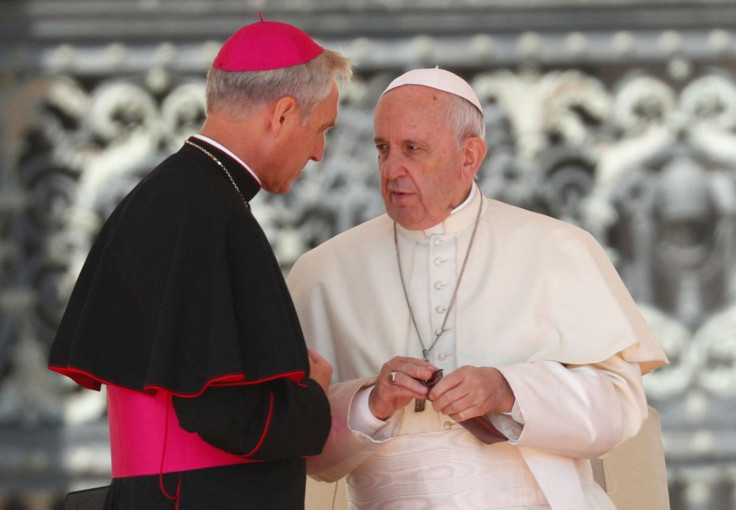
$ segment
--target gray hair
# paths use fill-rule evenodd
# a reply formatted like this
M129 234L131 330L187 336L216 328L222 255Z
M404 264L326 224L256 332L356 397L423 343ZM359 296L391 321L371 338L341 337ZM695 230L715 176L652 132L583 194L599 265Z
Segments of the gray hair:
M469 101L461 97L450 93L451 99L447 104L446 112L446 117L448 124L454 126L457 137L457 143L459 147L465 139L472 137L485 138L485 122L483 114Z
M348 82L352 75L351 63L347 58L332 50L324 49L323 53L306 63L279 69L260 71L230 72L211 67L207 75L206 92L206 113L226 112L236 118L245 118L250 116L262 107L284 96L294 97L302 111L302 119L306 120L316 106L326 98L330 91L333 78L338 78L344 83Z

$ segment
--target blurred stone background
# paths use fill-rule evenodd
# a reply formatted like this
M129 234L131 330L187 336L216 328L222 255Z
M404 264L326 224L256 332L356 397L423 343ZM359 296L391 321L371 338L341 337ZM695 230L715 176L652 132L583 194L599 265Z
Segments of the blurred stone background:
M411 68L440 65L469 79L487 109L489 155L478 179L486 195L567 220L591 231L605 247L670 357L671 365L645 378L649 400L662 414L672 509L677 510L736 510L736 115L736 2L720 0L180 0L0 0L0 510L60 509L66 491L106 483L110 475L103 393L78 390L67 379L45 370L47 350L83 260L101 223L136 181L198 129L203 119L204 76L221 42L240 26L256 21L260 9L267 19L295 23L327 46L344 52L356 62L356 82L343 92L338 128L330 132L326 160L309 168L288 196L259 194L252 207L272 241L285 273L298 255L335 234L382 212L372 135L372 109L381 90L396 75Z

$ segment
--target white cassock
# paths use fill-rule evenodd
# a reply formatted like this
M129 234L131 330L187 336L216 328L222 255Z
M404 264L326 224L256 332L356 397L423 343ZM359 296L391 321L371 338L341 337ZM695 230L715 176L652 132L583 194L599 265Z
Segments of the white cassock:
M429 361L446 373L465 365L498 367L517 397L513 414L488 416L510 439L487 446L447 416L434 412L429 402L423 413L414 413L413 402L367 434L353 428L356 406L365 405L363 388L372 385L383 363L397 355L421 358L422 347L409 315L398 271L392 220L385 214L341 234L300 257L287 279L308 344L328 359L335 369L330 395L333 415L332 432L322 455L308 459L308 471L316 480L333 481L346 476L351 509L544 509L563 510L614 509L612 502L593 480L589 459L597 458L637 433L648 411L640 376L666 363L666 357L603 250L589 233L569 224L486 198L477 189L466 204L429 233L397 228L402 267L411 305L425 346L429 345L443 322L472 233L479 206L482 210L479 226L462 282L443 335L431 351Z

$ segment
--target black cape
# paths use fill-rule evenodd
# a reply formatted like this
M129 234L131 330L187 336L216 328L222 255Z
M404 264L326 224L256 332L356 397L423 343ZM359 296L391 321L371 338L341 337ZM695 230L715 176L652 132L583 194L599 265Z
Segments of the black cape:
M105 223L91 249L73 291L50 352L49 369L68 376L85 388L98 389L105 383L140 391L169 391L181 427L226 452L248 456L256 462L154 475L113 478L104 508L109 509L142 508L154 509L257 508L304 509L306 456L320 453L331 427L329 403L320 385L309 377L309 360L299 321L278 264L265 235L222 168L198 148L187 145L155 168L127 195ZM256 181L236 160L200 139L191 138L226 166L247 201L260 190ZM178 494L173 501L162 492L163 485L169 494Z
M140 391L163 389L180 396L200 395L208 386L255 383L285 377L298 382L308 376L309 364L304 338L280 268L266 236L221 167L199 149L186 145L155 168L128 194L105 223L93 245L73 291L50 352L49 369L68 376L85 388L99 389L102 382ZM195 137L191 141L208 150L227 167L247 201L260 190L256 180L227 154Z

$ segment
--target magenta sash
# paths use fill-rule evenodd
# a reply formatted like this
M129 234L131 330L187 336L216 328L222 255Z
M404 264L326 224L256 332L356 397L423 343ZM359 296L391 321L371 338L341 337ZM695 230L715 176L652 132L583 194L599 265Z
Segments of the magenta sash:
M185 431L181 428L173 406L171 394L161 389L152 394L134 391L107 384L108 406L108 416L112 461L112 478L159 474L258 461L225 452L207 443L196 434Z

